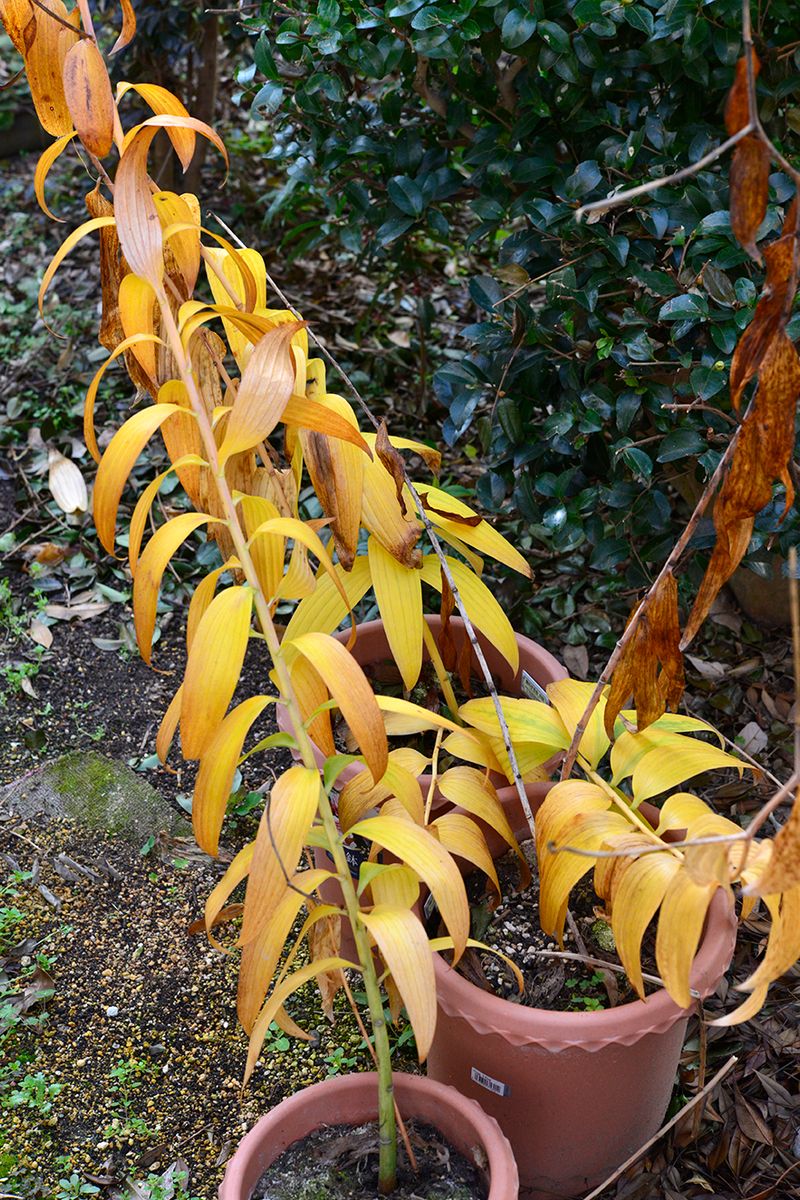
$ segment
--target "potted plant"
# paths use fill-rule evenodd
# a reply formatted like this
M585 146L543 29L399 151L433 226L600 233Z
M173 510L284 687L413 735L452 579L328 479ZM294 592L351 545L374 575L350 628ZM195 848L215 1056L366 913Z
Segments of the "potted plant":
M650 1039L660 1031L677 1055L687 1010L719 977L731 948L731 884L763 896L774 920L770 940L737 1020L758 1010L770 981L798 956L795 833L771 845L717 817L695 797L673 792L658 814L640 805L704 769L737 761L692 736L699 723L662 713L677 702L673 611L657 621L674 554L617 644L612 692L563 678L549 681L546 703L512 695L501 700L475 629L495 644L515 675L520 650L507 619L479 575L484 553L527 573L519 554L464 504L436 488L412 483L398 451L428 452L418 444L362 431L350 404L327 389L322 361L309 358L308 329L293 310L266 307L267 270L261 255L201 228L198 198L157 189L147 175L147 155L156 132L164 128L185 168L200 134L225 152L217 135L159 88L121 83L114 96L95 37L88 0L79 0L77 19L57 10L34 14L28 0L13 0L0 8L6 29L24 59L37 111L54 141L37 166L34 189L42 205L49 166L77 135L99 176L86 201L92 217L68 237L43 276L39 304L63 258L82 237L98 231L101 239L102 341L111 353L88 389L84 425L87 444L98 462L93 512L102 545L113 552L120 497L134 462L158 432L171 463L140 496L127 536L136 630L142 655L150 660L161 576L179 545L201 528L219 545L221 564L199 580L188 611L186 675L159 729L158 752L165 757L179 726L183 757L199 762L192 817L199 846L216 855L235 767L246 756L289 744L298 760L274 781L255 839L238 854L205 906L208 931L239 912L227 902L238 885L248 881L237 941L242 950L238 1008L251 1040L245 1076L251 1074L271 1020L303 1037L284 1005L298 986L316 977L328 999L349 968L362 972L374 1040L376 1076L349 1088L358 1110L378 1117L378 1187L389 1194L396 1176L398 1122L381 987L394 1014L406 1006L422 1061L436 1038L438 976L442 1046L433 1064L453 1061L446 1023L457 1018L489 1038L499 1032L470 992L448 990L465 949L489 950L469 934L470 912L458 857L481 867L497 893L496 871L484 831L488 827L517 849L493 780L512 780L528 830L536 833L543 926L560 937L573 885L590 869L632 986L642 988L639 948L644 925L660 909L655 953L664 992L624 1007L646 1015L618 1030L618 1014L582 1013L579 1035L558 1021L501 1037L526 1051L524 1075L545 1069L526 1047L543 1047L583 1093L586 1056L614 1047L638 1047L628 1064L651 1073ZM371 585L381 611L386 641L407 692L414 687L426 649L449 715L375 690L350 650L359 643L352 609ZM152 400L126 421L100 455L94 428L94 405L106 366L122 357L132 380ZM194 508L167 519L142 546L155 495L174 470ZM278 696L262 692L231 705L246 656L266 649ZM492 1165L491 1194L513 1196L516 1182L507 1151L486 1124L477 1135ZM557 783L541 801L536 823L526 785L562 755L567 776L576 760L584 778ZM465 1112L449 1093L397 1081L398 1091L423 1118L441 1103ZM243 748L265 710L277 700L286 709L286 729ZM527 1185L571 1189L543 1154L525 1167ZM641 1121L651 1128L666 1100L667 1069L658 1067ZM133 88L155 115L123 132L120 104ZM435 733L432 753L389 747L389 737L417 729ZM434 900L444 931L425 932L418 908L422 884ZM325 516L303 519L299 490L306 470ZM423 617L422 581L443 596L438 628ZM353 745L344 753L334 744L329 714L335 707L347 723ZM489 694L460 700L453 679L469 694L474 653ZM273 620L279 603L300 601L281 642ZM717 561L691 622L694 631L723 568ZM239 1156L250 1163L236 1187L252 1188L255 1135ZM126 0L118 50L132 38L136 20ZM518 1093L516 1099L528 1128L540 1115ZM350 836L366 845L360 862L347 860ZM341 954L343 920L352 933L354 957ZM577 1168L582 1181L601 1169L596 1155ZM504 1090L485 1062L482 1091ZM343 618L351 620L345 643L331 635ZM317 1094L291 1103L318 1113ZM617 1048L602 1059L606 1089ZM309 864L315 849L330 856L326 867ZM437 790L454 809L434 814ZM375 1088L369 1107L356 1100L366 1086ZM320 895L329 882L338 888L334 903ZM306 918L290 946L290 931L302 912ZM730 504L714 512L724 531ZM629 693L637 697L636 711L622 708ZM418 549L423 528L433 554ZM463 621L457 646L454 606ZM103 163L117 155L114 179Z

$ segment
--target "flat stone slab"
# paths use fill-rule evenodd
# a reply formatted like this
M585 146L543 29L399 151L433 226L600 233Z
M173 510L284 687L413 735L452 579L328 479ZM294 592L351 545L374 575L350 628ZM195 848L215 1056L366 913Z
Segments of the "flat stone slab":
M141 842L149 836L163 831L173 836L182 836L190 832L189 824L149 783L127 765L92 751L74 751L38 768L0 790L0 803L14 814L27 819L41 814L68 818L86 828L101 830L110 835Z

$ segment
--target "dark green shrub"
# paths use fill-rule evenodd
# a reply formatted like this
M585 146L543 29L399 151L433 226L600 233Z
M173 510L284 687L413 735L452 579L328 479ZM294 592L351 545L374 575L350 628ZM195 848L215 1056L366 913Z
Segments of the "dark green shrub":
M612 574L626 588L642 585L672 546L680 513L672 487L689 500L712 470L732 428L726 374L735 341L751 317L761 278L730 234L726 160L588 225L573 220L579 204L697 161L724 138L722 108L740 49L740 0L531 0L456 0L455 4L404 0L392 6L320 0L310 7L265 3L251 23L260 85L252 106L269 124L273 158L285 164L285 183L269 200L266 216L290 215L297 250L306 251L330 238L374 260L394 259L409 276L430 240L451 244L463 261L488 264L468 279L474 313L465 313L464 350L439 368L435 389L446 410L445 437L472 440L487 464L478 495L490 511L510 506L539 545L560 555L579 554L592 573ZM794 0L775 0L756 21L762 115L770 133L791 157L800 86L800 25ZM748 562L756 570L773 544L783 500L761 513ZM785 175L773 174L768 228L777 228L791 187ZM793 515L777 534L777 549L798 537ZM711 543L710 524L701 528L699 545Z

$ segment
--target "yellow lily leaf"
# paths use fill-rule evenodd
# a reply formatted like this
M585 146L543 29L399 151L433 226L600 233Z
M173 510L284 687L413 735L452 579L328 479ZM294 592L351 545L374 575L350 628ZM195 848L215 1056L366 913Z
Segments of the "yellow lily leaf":
M507 616L491 591L466 565L448 555L447 562L469 617L472 622L487 638L503 656L516 673L519 665L519 651L513 628ZM425 583L440 591L442 586L440 564L437 555L426 555L422 564L422 577Z
M99 385L106 370L110 364L127 350L143 342L163 343L160 338L153 334L139 334L124 339L113 351L98 370L93 378L86 395L84 407L84 440L95 462L99 464L102 459L97 444L94 426L94 410L96 397Z
M448 769L438 777L437 784L439 792L447 799L480 819L496 831L516 853L520 854L516 839L498 797L494 787L481 772L465 766L456 766Z
M110 51L111 55L115 54L126 47L134 38L136 31L136 16L130 0L121 0L121 6L123 17L122 29Z
M321 782L316 770L297 765L289 768L274 784L260 822L246 896L243 922L239 944L244 946L254 939L270 921L277 905L288 888L285 872L294 873L318 806Z
M681 1008L689 1008L692 1003L689 980L691 968L699 943L709 904L718 885L714 882L702 884L695 883L685 871L679 871L670 882L662 902L658 926L655 951L658 970L671 997Z
M192 819L195 838L200 848L213 857L217 857L220 832L237 765L244 741L252 725L269 703L274 702L272 697L254 696L237 705L224 719L209 743L201 759L193 794Z
M265 334L254 348L243 373L219 455L221 463L232 455L250 449L269 436L277 423L291 395L294 382L294 372L289 343L297 325L282 325Z
M634 769L632 779L632 792L637 805L705 771L725 768L736 768L740 777L747 764L714 746L692 739L684 739L686 743L678 755L671 744L658 746L644 757Z
M141 547L141 542L153 502L163 482L172 471L188 465L207 466L204 460L195 455L187 455L174 463L154 479L141 494L135 506L129 528L129 540L128 544L129 562L132 576L135 576Z
M351 569L355 558L359 536L363 489L364 453L349 441L342 441L326 432L315 432L300 428L300 439L308 472L325 516L330 519L330 525L339 559L346 571ZM336 414L357 430L357 422L349 404L340 397L328 395L317 401L332 414Z
M180 545L192 532L213 519L206 514L189 512L174 517L159 528L150 540L138 561L133 590L134 623L140 654L146 663L150 663L159 589L163 573L170 559Z
M538 701L522 698L501 696L499 700L514 747L528 743L542 747L545 752L542 761L568 746L570 737L569 733L555 708ZM492 697L482 697L467 702L460 707L459 716L471 726L493 737L501 737L501 732Z
M482 554L487 555L529 578L532 573L527 561L502 535L483 519L478 525L465 524L463 518L474 519L475 514L468 506L445 491L427 484L415 484L416 489L425 503L428 517L434 526L459 539ZM451 513L452 517L445 515Z
M64 219L53 215L46 202L44 189L47 176L54 163L78 132L74 129L60 137L44 150L39 159L34 173L34 191L41 210L51 219L62 224Z
M594 684L581 682L568 678L549 684L546 689L548 697L562 719L571 739L578 723L584 712L594 689ZM589 763L592 768L596 768L609 746L609 739L605 732L604 725L606 698L604 693L594 710L580 744L580 753Z
M205 903L204 916L206 931L212 944L221 949L211 933L216 918L237 886L247 877L250 871L255 849L255 842L250 842L238 852L230 864L221 880L212 890Z
M442 845L452 854L463 858L483 872L491 882L497 895L502 894L494 864L483 834L477 824L467 815L460 813L447 813L435 819L432 825Z
M38 295L38 306L40 315L44 321L43 303L45 295L60 264L80 240L92 232L115 225L115 216L104 216L94 217L82 224L68 236L60 246L48 265L41 280Z
M308 895L330 876L331 872L316 869L297 871L292 878L294 889L288 889L274 911L271 921L264 926L260 934L243 948L239 972L237 998L237 1014L246 1033L251 1032L296 918Z
M333 957L308 964L294 972L287 978L277 985L262 1009L252 1029L243 1082L246 1086L253 1071L270 1024L276 1017L288 997L305 983L319 975L333 970L353 968L358 966L341 957Z
M152 435L170 415L177 411L176 405L156 404L139 411L126 421L113 437L101 460L96 477L93 501L93 512L99 538L105 549L113 556L114 548L116 519L119 502L123 489L133 466Z
M388 748L384 726L373 692L362 670L342 644L329 636L318 632L309 632L293 639L293 645L315 668L325 683L331 695L335 699L363 754L374 780L380 780L388 764Z
M362 523L366 529L378 539L391 555L404 565L411 568L419 568L421 561L421 552L417 544L423 527L414 519L410 497L406 500L406 513L403 512L398 501L394 480L375 453L372 459L365 459L363 468ZM367 445L374 451L375 435L364 435Z
M47 8L59 21L46 16L31 6L35 32L31 44L23 43L25 47L23 51L29 87L39 121L45 130L54 137L62 136L72 128L73 124L64 90L63 73L66 56L79 39L77 29L73 33L69 27L79 23L79 14L77 8L68 13L63 0L53 0Z
M358 822L350 831L356 836L360 835L389 851L413 869L428 886L436 901L443 919L454 941L456 961L463 952L469 931L469 912L463 880L452 858L435 837L413 822L384 814Z
M400 672L406 689L410 691L418 680L422 663L422 632L423 620L421 582L421 572L404 566L394 558L374 536L370 536L368 543L369 564L373 587L393 658Z
M222 574L231 569L238 566L238 560L232 559L207 574L196 587L190 602L186 627L186 644L187 652L190 650L197 628L201 619L214 597L219 580Z
M184 105L167 89L155 84L121 82L117 84L116 97L118 102L130 89L137 92L154 113L186 117L190 115ZM180 160L184 171L188 168L194 154L196 139L195 132L190 128L176 126L168 128L167 133Z
M754 895L764 895L770 893L786 892L800 885L800 805L800 791L795 797L791 813L770 844L770 855L768 863L757 883L749 891Z
M190 649L184 677L184 689L181 713L181 741L184 758L193 759L201 757L221 723L238 682L249 638L253 592L246 587L230 587L215 597L201 618Z
M405 735L430 730L443 729L464 734L463 728L440 713L435 713L402 698L379 694L375 698L379 708L384 715L387 731L397 735Z
M339 592L342 601L346 603L347 595L341 579L337 573L325 547L317 534L310 525L294 517L274 517L257 525L252 534L253 539L271 536L279 541L282 547L284 538L292 538L314 554Z
M250 543L249 550L258 578L267 600L271 600L275 596L283 574L285 555L285 539L271 531L261 534L256 533L259 527L279 516L277 508L268 500L260 496L250 495L243 495L238 503L244 520L245 530Z
M199 211L195 219L191 206L183 196L171 191L155 192L153 197L163 233L168 271L172 275L178 272L183 281L182 295L192 296L198 278L201 258L200 227Z
M777 979L792 967L800 956L800 885L777 895L763 896L772 917L772 927L765 952L756 970L740 987L745 990L753 991Z
M537 849L540 877L540 921L543 930L557 938L559 944L563 944L563 928L571 890L594 864L595 860L584 855L566 852L554 853L548 849L549 841L555 842L557 847L570 846L582 851L597 851L615 836L629 833L630 825L622 815L614 812L585 812L569 821L559 821L559 835L553 836L543 824L541 809L536 820Z
M177 728L182 700L182 683L173 696L160 724L156 740L156 752L161 762L165 763L169 753Z
M420 888L418 877L413 870L400 864L388 864L371 863L362 865L362 880L366 867L370 867L369 880L373 900L376 905L385 905L409 910L413 909L419 898Z
M303 718L307 725L309 736L328 758L336 754L329 708L321 706L327 705L329 694L324 682L308 660L298 654L290 664L290 675L293 689ZM310 720L313 713L317 714Z
M488 738L479 731L472 732L465 734L460 731L451 734L443 741L442 746L445 751L453 757L478 765L502 775L504 770Z
M436 1003L436 989L431 952L425 930L416 915L407 909L377 903L370 913L360 912L359 917L374 939L400 993L413 1029L420 1063L425 1061L435 1032L437 1010Z
M338 564L334 565L334 571L347 599L342 598L340 590L329 576L318 579L314 593L301 601L290 619L284 638L288 650L293 639L311 631L331 633L339 627L349 611L360 601L370 586L371 580L369 561L365 556L358 556L351 571L347 572Z
M625 859L616 861L625 865L614 889L608 897L611 911L611 925L621 963L638 995L643 998L645 994L641 963L641 944L644 932L663 901L666 891L681 868L681 863L670 852L647 854L635 860Z

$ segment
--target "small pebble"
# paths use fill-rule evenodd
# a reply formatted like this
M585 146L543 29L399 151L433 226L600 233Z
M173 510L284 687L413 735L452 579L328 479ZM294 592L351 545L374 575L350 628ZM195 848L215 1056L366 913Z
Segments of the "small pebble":
M116 1006L109 1006L106 1010L107 1017L112 1018L117 1016L119 1012L119 1008Z

